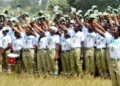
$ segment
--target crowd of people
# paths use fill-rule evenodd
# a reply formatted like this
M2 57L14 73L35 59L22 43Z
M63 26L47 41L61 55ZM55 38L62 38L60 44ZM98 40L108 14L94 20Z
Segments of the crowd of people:
M42 11L39 12L37 16L32 16L31 18L27 12L19 12L19 15L16 15L11 12L12 15L10 15L9 11L5 10L4 14L0 14L0 47L2 71L5 73L9 73L12 72L13 65L9 64L8 61L8 54L11 54L10 53L19 55L19 56L16 63L14 64L15 68L14 67L15 73L19 73L24 70L24 72L30 76L33 76L35 67L37 68L37 74L43 77L47 77L48 72L51 77L56 77L61 74L64 76L69 77L78 77L82 78L84 75L94 77L96 76L96 74L101 77L109 77L109 74L112 81L113 86L120 86L120 81L119 83L120 77L120 18L119 14L120 8L116 9L111 8L113 7L108 6L105 12L100 12L99 13L98 8L95 4L94 6L86 12L84 16L82 16L82 11L78 9L77 13L75 8L71 7L71 11L70 15L64 15L60 9L59 10L59 6L55 6L51 15L47 14L46 14Z

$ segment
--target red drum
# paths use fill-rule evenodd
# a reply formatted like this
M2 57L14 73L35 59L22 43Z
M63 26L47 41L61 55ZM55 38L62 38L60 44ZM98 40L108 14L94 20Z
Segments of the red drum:
M7 60L8 64L13 65L15 65L16 64L19 57L19 55L14 53L11 53L6 56L8 57Z

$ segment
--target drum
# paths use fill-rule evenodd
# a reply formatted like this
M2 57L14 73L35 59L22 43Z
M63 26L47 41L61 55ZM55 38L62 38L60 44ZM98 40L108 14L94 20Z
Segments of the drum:
M7 55L8 59L7 57L7 63L10 65L15 65L16 64L18 59L19 59L19 55L14 53L11 53Z

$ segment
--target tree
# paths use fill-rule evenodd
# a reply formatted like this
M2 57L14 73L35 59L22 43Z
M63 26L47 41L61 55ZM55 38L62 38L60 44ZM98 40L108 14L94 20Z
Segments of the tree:
M56 5L60 6L60 9L65 13L69 12L70 11L70 7L68 3L67 4L67 0L51 0L48 6L49 10L53 10L54 6L56 6Z

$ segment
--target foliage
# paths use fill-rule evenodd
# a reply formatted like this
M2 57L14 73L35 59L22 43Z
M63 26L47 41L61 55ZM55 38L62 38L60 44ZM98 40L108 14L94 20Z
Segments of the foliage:
M51 0L48 6L49 10L53 10L51 9L55 8L53 7L57 5L61 7L59 8L64 12L62 13L66 13L70 11L70 7L68 3L67 4L67 0Z

